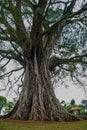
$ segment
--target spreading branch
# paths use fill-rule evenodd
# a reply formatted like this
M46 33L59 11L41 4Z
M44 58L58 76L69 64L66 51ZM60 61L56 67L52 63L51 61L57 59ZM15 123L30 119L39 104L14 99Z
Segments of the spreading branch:
M19 55L17 54L12 50L1 50L0 48L0 55L5 58L11 60L13 59L17 61L24 67L25 67L25 63L26 64L24 59Z
M15 72L19 71L23 69L23 67L16 69L14 69L8 72L3 74L4 75L0 75L0 78L4 77L8 77L12 75L14 71Z
M87 57L87 54L83 54L85 55L80 55L76 56L66 59L62 59L55 56L52 56L49 63L49 68L51 71L54 70L55 67L66 64L67 65L70 63L77 63L75 64L79 63L83 63L87 64L87 62L82 60L84 59L83 58Z

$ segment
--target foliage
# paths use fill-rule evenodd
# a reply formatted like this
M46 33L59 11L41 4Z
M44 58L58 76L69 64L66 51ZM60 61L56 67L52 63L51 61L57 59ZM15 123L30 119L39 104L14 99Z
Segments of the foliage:
M13 102L9 102L8 101L7 106L9 109L13 108L14 105Z
M87 109L87 100L83 100L82 99L81 104L83 107L83 108Z
M72 99L70 103L66 103L63 99L61 102L61 104L64 108L66 110L69 112L71 111L69 110L73 107L77 107L75 106L82 108L81 112L80 110L80 115L87 115L87 109L86 104L87 106L86 102L87 104L87 100L82 100L80 104L78 105L79 104L75 104L75 99Z
M6 97L2 96L0 96L0 111L1 111L3 107L7 110L8 110L12 109L14 105L13 102L11 102L7 101Z
M82 100L80 106L83 108L80 113L82 114L80 115L87 115L87 100Z
M86 109L82 109L80 112L81 115L87 115L87 111L84 110Z
M68 112L72 107L77 106L79 105L75 104L75 100L73 99L69 102L71 103L66 103L64 100L62 101L61 102L62 105Z
M5 105L6 107L7 101L6 97L0 96L0 111Z
M75 105L75 100L73 98L71 101L71 105Z

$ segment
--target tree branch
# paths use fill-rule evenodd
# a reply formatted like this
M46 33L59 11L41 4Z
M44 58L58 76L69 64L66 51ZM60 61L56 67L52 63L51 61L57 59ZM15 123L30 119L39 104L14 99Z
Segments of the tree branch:
M25 67L25 63L26 64L24 59L21 57L19 56L21 55L15 54L16 53L12 50L1 50L0 48L0 54L1 56L10 60L13 59L17 61L24 67Z
M5 34L6 36L6 33L9 34L12 39L17 39L16 31L15 30L7 21L4 14L3 8L1 9L1 13L2 19L0 16L0 22L2 25L3 27L3 24L6 28L7 29L3 29L0 27L1 32L2 30L3 36Z
M43 36L45 40L46 38L45 42L46 40L45 47L45 48L49 48L50 49L46 51L52 50L54 46L62 31L63 27L64 27L70 23L71 23L71 18L73 23L74 21L74 23L85 19L83 18L86 18L86 16L81 18L77 17L79 18L75 20L75 18L74 20L75 16L79 16L83 14L83 13L87 11L87 4L86 4L79 10L75 12L73 12L73 9L75 5L76 1L77 0L72 0L71 3L67 8L65 12L61 18L49 28L46 32L42 33L42 38ZM69 7L71 9L69 12Z
M30 0L24 0L24 1L28 6L29 7L33 10L34 5L33 4ZM36 5L36 2L35 3Z
M23 67L16 69L14 69L2 75L0 75L0 78L4 77L8 77L8 75L12 75L13 72L19 71L23 69Z
M69 14L72 13L73 10L76 3L76 0L72 0L70 3L70 1L65 3L65 9L64 7L63 15ZM68 7L69 2L70 4Z
M87 57L87 54L82 55L76 56L75 56L68 59L61 59L55 56L52 56L49 62L49 68L51 71L54 70L55 67L65 64L74 63L82 63L83 58L86 57ZM87 63L87 62L84 61L83 63Z
M0 67L0 69L4 68L10 61L9 59L4 65Z

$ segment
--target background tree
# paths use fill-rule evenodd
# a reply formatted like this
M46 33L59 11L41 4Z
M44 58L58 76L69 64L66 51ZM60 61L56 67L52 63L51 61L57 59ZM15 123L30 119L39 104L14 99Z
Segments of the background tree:
M81 101L81 106L85 109L87 110L87 99L86 101L85 99Z
M70 109L73 107L75 107L79 105L75 104L75 100L73 99L69 102L71 103L67 103L63 100L62 99L61 104L65 109L66 111L70 112Z
M51 76L56 76L55 74L60 75L61 71L66 78L65 70L70 73L71 77L75 77L73 72L79 72L78 65L79 64L85 68L87 63L86 59L87 55L85 49L80 51L79 49L81 44L81 39L79 43L75 39L69 43L71 44L65 44L70 42L67 39L69 32L68 28L73 26L74 24L77 29L76 23L79 23L78 31L81 28L86 27L87 9L87 5L86 1L82 0L78 5L79 0L66 1L62 0L61 1L55 0L56 1L50 0L15 0L9 1L11 0L0 0L0 56L0 60L2 64L0 65L1 73L0 79L8 77L8 84L13 79L12 74L17 71L22 70L23 73L18 76L15 80L14 85L19 79L23 80L23 84L21 84L22 88L19 98L13 110L7 115L4 117L10 117L15 119L32 120L53 120L62 121L79 120L79 118L66 112L60 104L58 99L56 99L51 81ZM3 71L6 66L8 67L9 63L12 63L14 60L16 68L12 68L12 70ZM60 36L64 34L64 39L61 43ZM83 46L86 47L86 42L82 42ZM54 51L57 55L53 56ZM66 34L65 30L68 30ZM59 50L55 50L56 47ZM11 83L11 89L13 86ZM86 38L83 40L86 41ZM76 51L79 50L79 52ZM85 33L86 35L86 30Z
M87 115L87 100L84 99L80 102L82 103L78 106L81 106L83 109L81 111L82 116L83 115Z
M71 105L75 105L75 100L73 98L71 101Z

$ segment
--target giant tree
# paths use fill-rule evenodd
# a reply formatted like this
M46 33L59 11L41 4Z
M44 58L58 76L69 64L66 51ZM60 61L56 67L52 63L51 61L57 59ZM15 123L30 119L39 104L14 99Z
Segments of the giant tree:
M76 23L81 23L81 25L86 23L85 22L87 17L87 3L84 1L75 0L67 1L69 0L63 1L65 0L58 1L60 0L26 0L0 0L0 47L1 45L0 52L0 61L4 62L4 65L0 67L3 71L3 68L7 65L8 65L11 60L17 61L21 66L21 68L17 68L7 73L1 75L0 77L5 77L3 76L11 75L14 71L18 71L19 70L24 69L24 80L22 85L22 89L20 93L19 99L16 104L12 111L4 117L10 117L14 119L31 120L49 120L66 121L79 120L79 118L72 115L66 112L61 105L56 97L54 92L53 87L51 80L51 73L54 69L57 66L62 67L61 65L65 64L70 64L79 62L85 57L87 57L87 53L82 55L79 55L67 58L60 58L60 56L55 57L55 56L51 57L53 50L56 46L58 44L58 40L64 29L66 27L71 24L72 25Z

